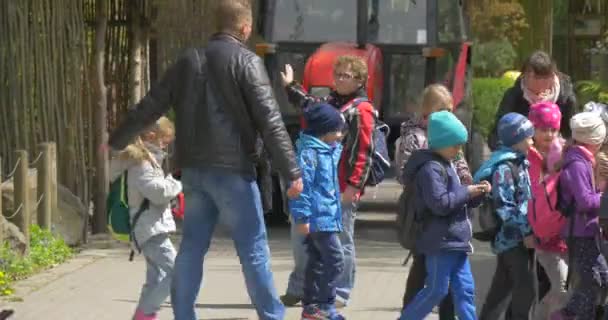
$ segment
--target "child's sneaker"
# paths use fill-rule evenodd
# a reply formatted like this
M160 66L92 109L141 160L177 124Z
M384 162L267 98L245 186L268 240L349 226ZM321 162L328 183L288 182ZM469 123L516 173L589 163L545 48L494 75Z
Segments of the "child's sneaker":
M306 305L303 309L301 317L301 320L332 320L329 313L321 309L316 305Z
M137 320L158 320L157 315L156 313L150 314L148 315L144 314L144 312L138 309L135 314L134 318L132 319Z

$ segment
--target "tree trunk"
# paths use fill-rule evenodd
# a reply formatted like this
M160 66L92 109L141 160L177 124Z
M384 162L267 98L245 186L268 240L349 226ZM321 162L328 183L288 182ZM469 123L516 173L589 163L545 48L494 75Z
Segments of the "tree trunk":
M142 85L142 58L143 50L142 41L141 18L142 12L138 5L139 1L130 1L128 13L129 17L129 64L128 62L129 70L129 82L128 86L129 90L129 107L133 106L141 99Z
M101 145L107 142L107 98L104 73L105 40L107 25L107 4L106 0L96 0L96 22L94 56L91 67L93 94L96 102L95 109L95 127L96 145ZM106 200L109 189L108 172L109 171L107 150L98 150L96 157L96 164L94 194L94 200L95 210L92 227L93 234L106 232L107 226Z

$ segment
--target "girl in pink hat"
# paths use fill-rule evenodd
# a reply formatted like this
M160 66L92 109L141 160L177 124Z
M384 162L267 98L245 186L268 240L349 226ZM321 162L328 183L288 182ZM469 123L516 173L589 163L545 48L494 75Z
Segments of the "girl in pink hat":
M559 165L562 155L564 140L559 136L560 126L562 116L559 107L553 102L540 102L532 105L528 117L535 127L534 144L527 155L530 165L529 170L533 200L528 202L528 218L538 242L536 248L536 253L538 261L544 269L551 284L551 290L545 295L535 313L534 319L547 319L548 314L562 307L567 298L566 285L568 266L566 257L567 247L560 233L566 221L556 208L557 198L557 184L559 176Z

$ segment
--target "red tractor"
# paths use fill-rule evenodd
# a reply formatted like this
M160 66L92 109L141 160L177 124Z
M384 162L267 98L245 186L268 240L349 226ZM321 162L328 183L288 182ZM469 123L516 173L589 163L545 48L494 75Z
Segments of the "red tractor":
M256 51L264 57L289 133L295 138L300 129L299 108L289 103L281 83L280 74L286 63L293 66L296 78L301 80L304 87L309 93L320 96L328 95L333 85L333 63L338 56L346 54L361 56L367 61L369 72L367 83L367 94L378 110L382 120L392 128L389 140L391 154L394 150L393 144L399 135L400 124L418 103L419 96L426 85L438 82L445 84L453 93L457 114L470 129L472 110L470 95L471 75L471 44L467 39L462 0L284 0L261 0L259 7L259 27L266 42L256 45ZM273 186L273 205L272 216L283 220L284 205L283 186L275 176Z

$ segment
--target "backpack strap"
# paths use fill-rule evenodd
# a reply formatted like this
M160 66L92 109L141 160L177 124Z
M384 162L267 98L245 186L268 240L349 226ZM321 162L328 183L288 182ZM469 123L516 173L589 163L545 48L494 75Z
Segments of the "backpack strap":
M130 226L131 230L129 236L129 238L134 244L139 253L141 253L141 249L135 237L134 231L137 223L144 211L148 210L150 202L148 198L144 198L138 210L134 216ZM128 169L123 172L124 180L124 185L123 192L122 196L126 204L128 204ZM132 248L129 257L129 261L133 261L135 252Z

